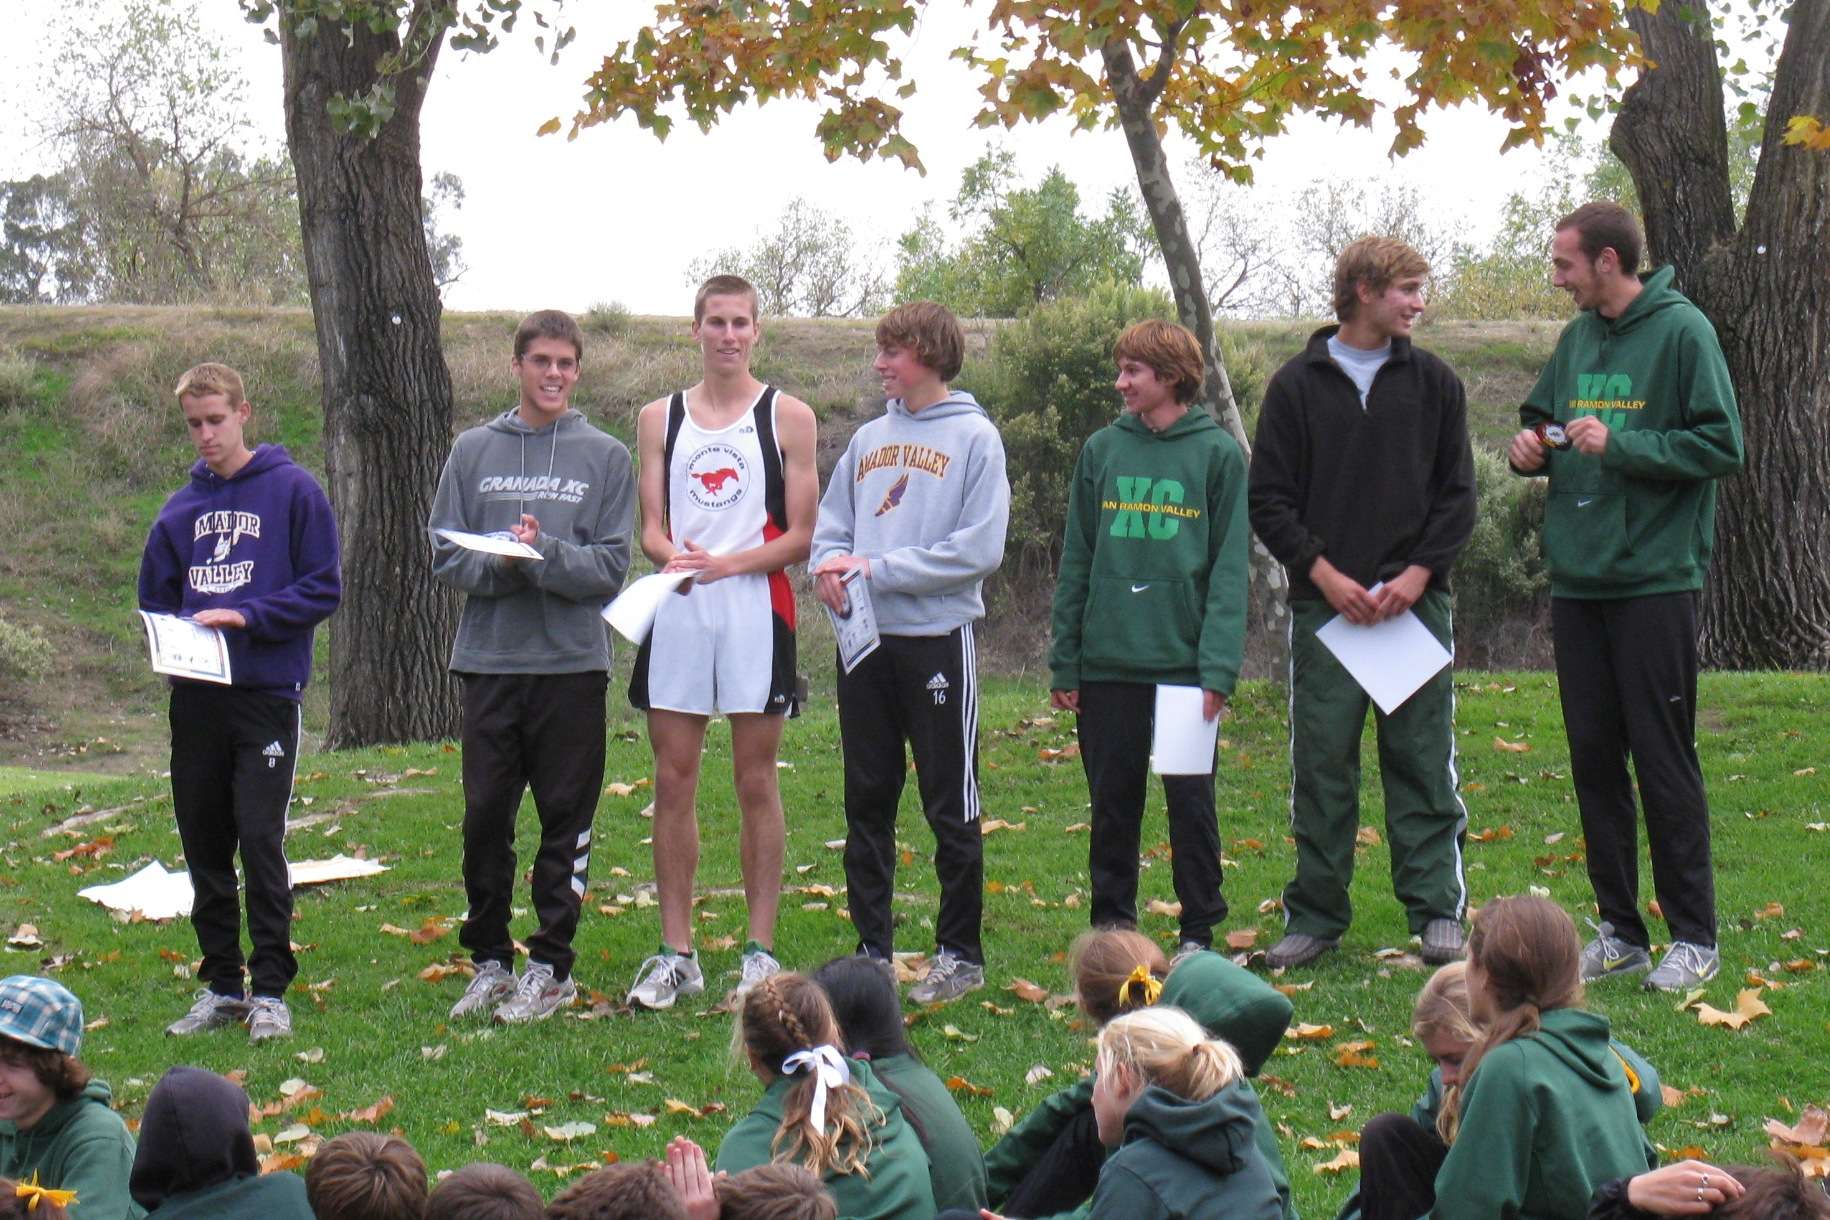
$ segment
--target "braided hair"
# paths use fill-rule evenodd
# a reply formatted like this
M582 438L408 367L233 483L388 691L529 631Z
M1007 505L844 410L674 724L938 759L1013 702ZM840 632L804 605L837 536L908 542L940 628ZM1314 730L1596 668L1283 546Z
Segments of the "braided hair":
M884 1118L862 1087L850 1081L827 1092L825 1132L818 1131L812 1120L815 1074L798 1075L784 1099L782 1122L772 1142L773 1160L802 1164L820 1176L857 1174L868 1178L867 1161L873 1146L871 1132ZM747 1055L772 1081L784 1074L784 1061L797 1052L828 1044L843 1052L844 1041L824 991L806 976L784 972L767 977L747 991L739 1013L738 1037Z

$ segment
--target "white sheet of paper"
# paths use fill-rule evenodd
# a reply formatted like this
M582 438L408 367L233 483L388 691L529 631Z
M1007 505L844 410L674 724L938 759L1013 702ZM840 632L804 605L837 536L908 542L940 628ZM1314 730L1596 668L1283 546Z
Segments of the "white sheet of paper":
M331 859L289 862L290 881L294 887L320 884L375 875L388 870L388 866L372 861L339 854Z
M646 640L664 599L686 583L696 579L693 572L655 573L641 578L626 586L617 597L603 607L601 615L617 632L632 643L639 645Z
M1357 626L1338 614L1317 630L1316 635L1384 713L1388 715L1404 704L1422 686L1453 661L1452 657L1411 610L1369 626Z
M145 919L160 920L189 916L192 907L193 891L188 872L169 872L156 860L123 880L105 885L92 886L79 890L79 896L116 911L141 913ZM291 883L294 887L369 876L388 870L386 865L339 855L330 859L294 862L289 865Z
M841 581L847 596L848 610L843 616L827 608L834 628L841 663L845 672L850 673L858 663L878 647L880 640L869 584L862 568L853 568L846 572Z
M141 610L140 614L147 634L151 666L155 672L226 685L231 684L231 670L226 638L220 629L203 626L187 618Z
M1156 686L1150 766L1153 772L1160 775L1206 775L1213 771L1219 716L1210 721L1203 719L1204 691L1198 686L1160 684Z
M191 911L193 892L187 872L169 872L156 860L125 879L111 884L92 886L79 890L79 896L98 903L109 909L124 912L140 911L146 919L161 920L187 916Z
M478 534L448 529L438 529L435 534L467 549L493 554L537 560L544 558L537 549L508 537L491 534Z

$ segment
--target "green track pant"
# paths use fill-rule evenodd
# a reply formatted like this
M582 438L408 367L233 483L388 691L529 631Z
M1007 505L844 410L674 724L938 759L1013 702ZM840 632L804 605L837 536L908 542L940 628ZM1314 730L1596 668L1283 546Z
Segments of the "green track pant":
M1350 887L1359 825L1360 745L1369 697L1314 634L1335 615L1326 601L1306 599L1291 603L1290 704L1293 773L1291 823L1297 858L1296 876L1283 891L1287 930L1329 939L1338 938L1351 923ZM1374 708L1394 893L1404 905L1413 935L1435 918L1462 919L1467 904L1463 857L1467 817L1459 796L1454 737L1453 666L1437 674L1389 716ZM1432 589L1412 608L1435 637L1453 652L1450 601L1446 593Z

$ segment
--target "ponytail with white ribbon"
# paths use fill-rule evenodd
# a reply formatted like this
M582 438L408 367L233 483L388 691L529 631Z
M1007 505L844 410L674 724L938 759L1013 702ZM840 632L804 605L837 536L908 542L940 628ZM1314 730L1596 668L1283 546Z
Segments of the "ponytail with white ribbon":
M804 1068L814 1073L814 1088L810 1111L811 1124L819 1135L824 1136L828 1092L851 1082L851 1073L846 1058L831 1044L824 1044L810 1049L797 1051L783 1059L782 1070L784 1075L794 1075Z

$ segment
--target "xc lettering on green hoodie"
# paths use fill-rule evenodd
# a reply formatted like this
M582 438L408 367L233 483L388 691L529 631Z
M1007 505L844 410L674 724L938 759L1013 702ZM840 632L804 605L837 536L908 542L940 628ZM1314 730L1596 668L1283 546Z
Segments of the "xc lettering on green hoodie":
M1101 502L1101 511L1114 513L1109 535L1114 538L1151 539L1165 541L1177 537L1183 519L1198 520L1202 515L1201 507L1185 507L1186 492L1182 483L1174 479L1115 475L1115 493Z

